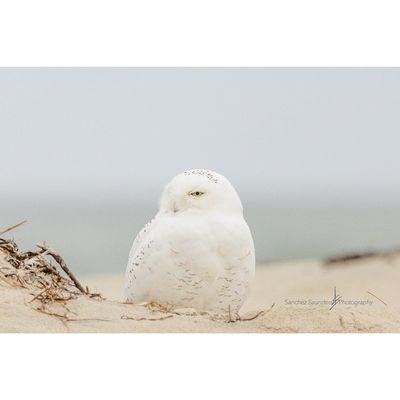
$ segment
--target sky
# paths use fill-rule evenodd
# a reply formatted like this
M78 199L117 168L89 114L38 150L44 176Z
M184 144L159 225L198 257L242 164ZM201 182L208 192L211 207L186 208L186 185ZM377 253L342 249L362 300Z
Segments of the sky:
M400 198L400 69L284 69L222 68L218 69L106 68L72 68L57 69L1 68L0 73L0 157L1 161L0 188L4 195L29 196L114 196L120 198L152 199L158 196L164 185L176 174L189 168L208 168L224 174L247 199L258 200L298 197L344 199L352 198L396 200Z

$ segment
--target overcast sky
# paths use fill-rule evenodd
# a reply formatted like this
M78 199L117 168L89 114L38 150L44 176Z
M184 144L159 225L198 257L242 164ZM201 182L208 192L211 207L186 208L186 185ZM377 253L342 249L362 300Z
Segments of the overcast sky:
M145 198L159 193L163 185L177 173L189 168L210 168L227 175L241 193L259 199L290 194L313 196L361 196L394 199L400 196L400 69L107 69L0 69L0 129L1 191L19 195L40 192L50 196L54 194L107 194Z

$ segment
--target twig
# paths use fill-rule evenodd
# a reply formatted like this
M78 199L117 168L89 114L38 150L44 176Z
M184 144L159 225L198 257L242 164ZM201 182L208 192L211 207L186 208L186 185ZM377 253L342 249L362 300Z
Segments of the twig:
M95 321L108 322L111 321L106 319L88 318L81 318L83 319L75 318L70 318L65 315L59 314L54 312L50 312L43 309L37 308L33 309L37 311L47 315L52 316L60 320L64 323L66 322L70 322L89 321Z
M371 295L377 299L381 302L386 306L387 306L387 303L386 303L381 299L380 298L369 291L366 292Z
M25 220L21 221L21 222L17 224L7 228L1 231L0 232L0 236L7 232L8 232L26 223L27 221L28 220Z
M173 317L173 315L168 315L163 317L155 318L137 317L139 318L131 317L130 317L126 315L122 315L121 318L121 319L139 321L158 321L168 319Z
M274 302L268 310L262 310L258 312L253 316L248 318L242 317L239 316L239 321L250 321L255 319L262 315L263 315L271 310L275 305L275 303Z
M34 301L44 294L45 293L51 288L47 287L42 291L40 292L32 298L29 302L30 303Z
M35 310L39 312L56 318L57 319L68 329L66 322L67 317L64 315L56 313L49 312L43 309L37 308L32 308Z
M108 319L92 318L72 318L74 319L69 318L65 321L68 322L74 322L91 321L109 322L112 321Z
M105 299L100 293L91 293L89 288L86 284L85 293L85 294L89 296L91 298L98 298L102 300L106 300Z
M231 307L229 303L228 305L228 322L234 322L231 317Z
M242 317L239 318L240 321L250 321L255 319L264 314L265 314L265 310L262 310L258 312L253 316L248 318Z
M55 260L74 283L77 288L79 289L81 293L86 294L87 294L84 288L83 287L71 271L70 271L65 262L59 254L55 252L55 251L44 244L43 245L37 244L37 248L38 247L44 251Z

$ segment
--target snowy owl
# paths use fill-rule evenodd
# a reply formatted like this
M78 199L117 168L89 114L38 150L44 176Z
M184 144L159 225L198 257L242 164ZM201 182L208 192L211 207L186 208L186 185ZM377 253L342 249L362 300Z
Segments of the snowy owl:
M243 209L239 196L231 184L224 176L208 170L196 169L177 175L165 188L162 194L158 213L139 233L133 242L126 271L125 286L125 301L130 302L153 302L168 308L191 308L201 312L211 313L227 317L236 317L248 294L250 282L255 272L255 251L251 233L243 215Z

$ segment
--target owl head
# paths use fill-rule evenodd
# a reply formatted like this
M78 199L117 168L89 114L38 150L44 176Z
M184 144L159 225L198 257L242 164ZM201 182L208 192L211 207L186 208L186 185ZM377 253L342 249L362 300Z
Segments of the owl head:
M160 202L160 212L177 215L181 215L187 212L217 212L229 214L242 213L243 209L240 199L236 191L230 182L222 175L212 171L204 169L193 169L184 172L174 177L166 186L162 194Z

